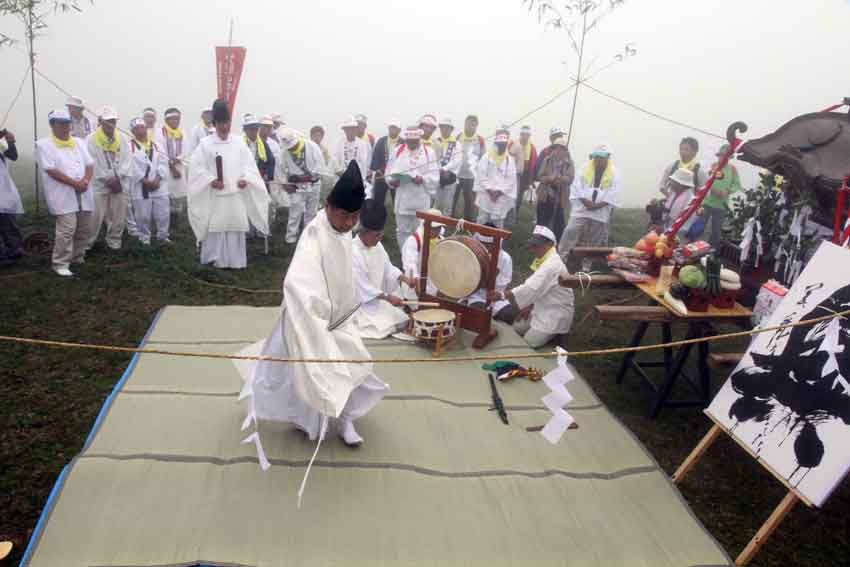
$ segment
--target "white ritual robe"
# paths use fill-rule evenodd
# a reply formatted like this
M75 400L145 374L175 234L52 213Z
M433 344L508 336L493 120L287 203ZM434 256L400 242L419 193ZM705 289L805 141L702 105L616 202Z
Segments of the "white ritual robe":
M402 259L402 268L405 274L414 277L418 277L421 272L420 268L421 264L421 246L424 239L424 228L421 224L416 232L407 239L402 247L401 253ZM410 288L407 284L401 283L402 297L407 300L414 301L418 299L417 290ZM426 287L426 292L430 295L436 295L437 291L436 287L429 278Z
M439 156L432 150L421 145L415 150L410 150L403 144L392 154L390 163L387 168L387 177L393 177L401 181L396 193L394 208L395 215L415 215L417 211L427 210L430 206L431 196L435 194L439 184ZM420 185L413 183L412 179L420 175L424 182Z
M498 271L495 282L495 291L504 292L510 284L512 280L513 264L511 256L504 250L500 250L498 262ZM486 303L486 290L482 288L477 290L467 298L466 304L482 303ZM503 299L494 303L492 310L494 315L510 304L508 300Z
M242 140L231 135L225 140L214 134L204 138L193 154L189 170L189 185L188 204L189 220L197 240L202 243L202 258L215 262L216 267L244 267L245 249L245 235L251 225L262 234L269 235L268 216L270 198L252 155ZM216 158L222 156L224 190L212 189L211 184L217 177ZM241 180L247 181L247 186L240 190L236 184Z
M476 205L480 211L497 218L505 218L510 210L515 206L517 194L517 173L516 162L510 154L499 165L488 152L478 162L476 179L474 189L476 193ZM498 191L500 196L494 201L486 191Z
M8 159L0 159L0 214L8 214L19 215L24 213L24 210L19 192L10 174L8 167ZM0 152L4 148L0 145Z
M331 156L335 173L339 174L346 169L351 160L356 161L365 180L369 170L371 155L371 148L369 144L358 137L352 142L348 142L347 138L343 136L335 145Z
M359 237L355 237L353 244L353 270L354 284L361 307L355 316L355 321L363 338L382 339L398 331L408 322L409 318L401 308L394 306L384 299L379 298L381 294L391 294L399 289L399 278L403 273L392 264L386 251L379 241L376 246L368 248Z
M608 223L613 209L622 206L621 199L621 181L617 168L611 164L612 171L611 182L607 187L595 188L589 183L583 174L576 174L570 190L571 207L570 218L587 218L599 222ZM598 203L605 202L606 206L591 210L587 209L580 199L587 199Z
M160 131L159 142L160 146L166 157L166 164L173 163L180 176L179 178L175 178L172 174L170 166L167 169L167 175L164 179L164 182L167 186L170 197L177 199L183 198L187 196L188 190L186 163L190 155L187 150L187 145L188 137L184 135L181 139L170 139L167 134L164 127Z
M559 282L559 276L563 273L567 273L566 265L553 247L548 257L526 281L512 290L517 306L521 309L533 304L533 310L530 323L531 328L536 331L549 334L561 334L569 332L574 314L574 293L572 289L562 287Z
M352 278L352 239L350 233L339 233L331 225L323 210L304 230L283 282L284 299L281 308L281 317L268 338L242 352L260 352L263 356L321 359L370 359L371 355L364 345L353 316L358 305ZM261 420L291 422L306 432L311 439L317 439L324 418L358 419L370 411L390 388L375 376L372 364L323 363L284 363L268 361L258 361L249 365L237 365L246 380L240 399L250 398L249 416L243 424L243 430L249 428L251 421Z
M211 123L208 128L202 121L200 123L194 126L188 136L184 138L185 145L183 154L186 158L187 163L190 161L195 149L200 145L201 140L215 133L215 128Z
M159 189L149 191L149 198L166 198L170 195L166 178L168 171L167 158L155 141L152 146L152 158L148 156L140 145L131 141L129 145L129 162L127 171L128 195L131 200L142 200L144 196L142 183L145 179L154 180L159 175L162 179Z

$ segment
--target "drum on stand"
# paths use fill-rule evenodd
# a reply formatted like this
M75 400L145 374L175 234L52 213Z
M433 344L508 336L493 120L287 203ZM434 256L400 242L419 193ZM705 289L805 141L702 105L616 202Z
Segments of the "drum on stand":
M479 241L469 236L454 236L440 241L434 245L430 252L428 262L428 276L438 290L447 297L457 299L466 297L482 287L487 280L489 270L490 254L486 247Z

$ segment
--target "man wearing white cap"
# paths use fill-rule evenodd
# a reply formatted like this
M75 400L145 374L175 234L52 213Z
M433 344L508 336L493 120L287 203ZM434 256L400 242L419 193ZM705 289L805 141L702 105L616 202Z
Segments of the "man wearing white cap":
M82 140L71 136L71 118L67 110L53 110L48 116L52 135L36 141L37 158L41 170L48 210L56 217L56 221L52 267L59 276L73 276L69 268L71 263L83 263L90 236L94 200L89 186L93 173L94 162Z
M474 114L466 117L463 130L458 138L462 154L462 162L458 174L458 185L455 193L451 213L451 217L462 218L472 221L474 217L474 191L475 173L479 159L486 153L486 144L483 137L477 134L478 118ZM458 203L461 193L464 200L463 216L459 216Z
M283 188L289 195L289 209L285 241L289 244L293 244L297 241L302 224L306 227L316 216L320 197L321 175L326 168L321 149L311 140L306 139L302 134L291 128L285 128L280 134L282 146L280 156Z
M504 292L512 281L513 271L513 262L511 257L501 246L497 266L497 272L494 290L500 292ZM492 304L493 319L512 324L516 315L516 311L510 302L504 298ZM466 301L470 306L485 307L487 299L486 290L481 288L468 297ZM477 233L473 236L482 243L489 244L493 242L493 237ZM488 222L487 226L495 227Z
M84 102L78 97L74 96L70 96L66 102L66 106L71 119L71 135L84 141L91 133L92 129L91 121L83 114L84 108Z
M518 214L522 204L524 194L533 181L534 174L538 157L536 146L530 141L531 131L530 126L525 125L520 129L519 147L522 151L523 166L518 178L518 188L516 204L516 214Z
M90 187L94 200L94 214L89 249L97 239L102 224L106 223L106 233L105 238L108 249L119 250L122 244L122 238L126 225L128 205L127 180L130 173L129 150L128 140L116 129L118 117L117 112L111 107L102 107L98 113L99 127L87 138L87 149L94 161L93 175Z
M267 143L259 137L260 121L255 115L248 113L243 116L243 140L250 151L254 158L261 176L266 184L274 177L274 173L276 156L272 153L271 149Z
M282 117L280 113L275 113L270 116L272 122L272 126L267 137L276 142L279 147L280 143L280 139L278 131L281 127L285 125Z
M215 100L212 109L216 133L203 139L193 154L190 166L188 207L190 223L196 238L201 244L201 264L212 264L218 268L240 269L247 267L246 235L252 225L262 235L269 235L268 214L270 201L268 192L256 166L254 158L243 141L231 135L231 116L226 100Z
M429 208L431 199L439 183L439 160L430 149L420 144L421 130L414 125L406 129L404 135L405 143L398 147L387 170L387 184L396 188L395 206L397 242L403 245L416 229L419 223L415 213Z
M384 177L386 172L387 165L397 148L402 142L400 135L401 133L401 127L400 122L396 119L391 119L388 125L388 134L378 139L374 147L371 160L370 169L373 173L374 177L373 186L373 199L378 202L384 203L387 190L389 188ZM395 188L391 189L393 202L395 198Z
M185 154L187 158L191 159L191 155L202 139L214 133L215 131L212 121L212 114L210 109L203 109L201 112L201 121L193 127L192 131L185 149Z
M613 209L620 206L620 180L618 172L611 162L611 152L605 144L595 148L582 172L577 174L570 189L571 208L569 221L559 243L558 252L566 263L572 249L577 245L593 247L605 246L608 241L610 217ZM582 267L586 272L591 269L591 261L585 257Z
M437 128L438 124L436 117L432 114L424 114L419 121L419 128L422 132L420 138L420 144L436 155L438 160L441 159L441 147L433 135Z
M335 173L339 177L347 168L349 163L353 160L357 162L361 173L365 178L368 173L370 163L371 149L368 143L357 137L358 125L355 118L351 118L340 126L344 133L343 137L338 140L331 154Z
M170 219L170 199L167 180L168 172L168 158L158 143L149 139L146 123L142 119L136 118L129 123L133 138L129 141L130 165L130 173L128 179L128 190L139 239L144 246L149 246L151 242L153 224L155 223L157 240L161 243L172 243L169 237Z
M494 147L479 160L477 171L475 189L477 194L476 203L479 211L477 220L479 224L491 223L498 228L503 228L506 216L515 206L517 191L517 172L514 157L508 154L509 137L502 131L495 136Z
M181 112L176 108L171 107L166 110L164 116L164 123L160 131L159 143L161 150L165 153L168 165L168 174L164 181L170 198L171 212L175 218L175 223L185 211L188 188L185 163L188 155L184 150L186 138L180 126L182 118Z
M418 277L421 272L421 253L424 240L424 221L419 221L417 228L405 241L401 248L402 268L405 274L411 281L401 283L402 294L405 299L413 301L418 300ZM431 240L429 244L429 250L442 238L443 224L432 222ZM429 278L426 289L427 293L432 296L437 294L436 287ZM439 209L427 209L427 213L438 215L443 215Z
M440 179L436 202L436 207L445 211L451 211L457 186L457 177L463 161L463 153L461 147L453 133L454 127L451 118L442 118L439 123L440 135L438 139L440 150Z
M533 272L523 284L505 292L495 291L491 292L490 301L494 303L507 298L518 311L514 324L514 329L533 349L542 347L555 337L569 332L574 317L574 294L571 289L560 286L559 276L567 273L567 269L555 249L556 242L555 235L548 228L537 225L527 244L536 258L530 267Z
M368 123L367 118L364 114L359 114L354 117L357 123L357 137L369 144L370 148L374 148L376 142L374 136L370 133L367 130Z
M161 133L157 127L157 111L151 107L146 107L143 111L142 118L148 132L148 136L151 141L161 141Z
M575 169L569 154L565 137L560 137L553 140L551 145L544 150L545 155L538 163L536 177L538 184L536 191L536 223L549 228L557 235L563 234L570 202L570 188L575 176Z

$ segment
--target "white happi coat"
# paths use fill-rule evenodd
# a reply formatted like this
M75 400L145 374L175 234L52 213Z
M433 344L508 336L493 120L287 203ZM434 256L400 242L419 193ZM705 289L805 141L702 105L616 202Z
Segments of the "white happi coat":
M168 170L167 159L156 142L152 142L152 157L148 156L143 147L132 139L129 144L129 161L127 181L128 185L127 189L130 200L140 200L144 198L142 183L145 179L154 180L158 175L163 179L158 189L149 191L149 198L161 198L170 196L167 182Z
M192 155L200 144L201 140L215 133L215 128L211 123L208 128L202 121L200 123L194 126L188 137L184 137L184 155L186 158L187 163L191 161Z
M315 181L303 183L295 183L297 193L314 192L318 194L321 186L321 177L327 168L320 147L311 140L304 139L304 158L301 166L289 150L281 150L278 157L281 165L282 177L280 183L289 184L288 176L297 176L312 175Z
M92 212L94 207L93 193L89 190L79 194L71 187L54 179L47 174L48 170L57 169L73 179L79 179L83 177L87 166L94 165L93 159L88 152L85 141L74 137L74 148L64 148L57 147L51 136L36 141L36 154L41 171L45 198L50 213L54 215L61 215L80 212Z
M441 149L440 154L440 168L455 174L457 177L464 161L463 145L453 136L446 140L446 147L442 149L442 145L438 143Z
M515 206L517 194L517 173L516 162L511 155L507 154L501 164L497 163L489 151L478 162L476 179L474 189L477 194L476 199L476 205L481 211L498 218L505 218L510 210ZM501 195L494 201L486 191L498 191Z
M119 137L119 147L117 152L113 153L98 146L95 141L95 133L90 134L87 140L87 149L94 162L93 174L90 185L90 190L97 194L111 194L112 190L105 184L117 175L121 181L124 193L128 190L128 178L131 173L130 148L125 135L116 130L114 135Z
M190 155L187 150L187 145L188 137L184 134L181 139L173 139L169 138L164 126L158 131L160 132L159 141L160 147L166 157L166 165L173 162L176 170L180 173L181 178L174 178L171 172L171 168L167 166L167 174L163 179L163 183L167 185L169 195L174 198L181 198L186 197L188 192L187 173L186 164Z
M424 227L421 223L416 232L407 239L402 247L401 253L402 259L402 269L407 276L418 277L421 272L420 268L421 264L421 248L424 238ZM406 283L401 283L402 297L408 300L414 301L418 299L417 290L411 289ZM437 291L436 287L429 278L426 287L426 292L430 295L436 295ZM432 231L437 230L436 228L432 227Z
M399 278L403 273L392 264L386 251L379 241L375 247L367 247L357 235L353 242L353 270L354 284L361 307L355 316L355 321L363 338L382 339L398 331L409 319L402 309L379 297L383 294L390 294L399 290Z
M548 253L548 257L526 281L512 290L517 306L521 309L533 304L533 310L530 323L532 329L539 332L551 334L561 334L569 332L572 323L574 312L574 294L572 289L562 287L559 282L559 276L563 273L567 273L567 269L554 247Z
M364 180L369 170L371 155L371 149L370 144L357 137L353 142L348 142L347 138L343 136L335 145L331 155L334 171L337 172L344 171L352 159L357 162Z
M8 167L8 159L0 159L0 214L9 214L18 215L24 213L21 198L18 190L10 174ZM4 148L0 145L0 152Z
M504 292L511 283L513 274L513 264L511 256L504 250L500 250L498 262L498 271L495 282L495 291ZM466 299L466 304L483 303L487 302L486 291L483 287L477 290ZM496 314L511 303L507 300L503 299L493 303L492 312Z
M415 150L411 151L406 145L402 143L391 156L391 160L387 168L386 176L399 178L402 182L396 190L396 196L394 206L394 212L398 215L415 215L417 211L427 210L430 206L431 196L434 195L439 184L439 158L434 151L421 145ZM417 185L411 180L420 175L424 181L421 185Z
M242 140L231 135L224 141L216 134L204 138L193 154L189 174L188 210L190 223L198 241L203 243L208 233L225 232L248 232L250 223L262 234L269 234L268 218L269 196L251 153ZM222 156L223 166L224 190L213 189L210 184L217 178L216 155ZM243 189L239 189L236 183L244 179L248 185Z
M268 338L243 352L260 351L264 356L321 359L370 359L371 355L363 343L353 315L358 306L353 280L351 233L339 233L332 227L325 211L320 213L304 230L283 282L284 297L279 321ZM372 364L320 363L286 363L259 361L246 370L247 378L241 397L251 399L250 418L242 427L247 429L252 419L293 422L315 439L318 435L323 418L340 416L344 412L347 419L355 419L367 413L383 396L388 387L375 376Z

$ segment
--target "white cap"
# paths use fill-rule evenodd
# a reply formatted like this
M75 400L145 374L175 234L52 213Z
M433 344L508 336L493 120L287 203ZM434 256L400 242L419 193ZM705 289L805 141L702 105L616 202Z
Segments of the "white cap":
M270 115L273 122L277 122L282 124L285 122L284 121L281 114L277 113L274 113Z
M438 125L441 126L447 126L454 127L452 119L447 117L444 117L444 118L440 120Z
M420 139L423 133L421 129L417 126L408 126L405 130L403 134L404 139L408 140L413 139L417 140Z
M553 232L548 227L541 225L536 225L533 230L532 235L537 235L542 237L552 242L556 244L557 240Z
M297 145L299 140L302 136L294 129L290 128L286 128L280 132L279 137L280 143L283 149L287 150L291 149Z
M69 96L66 102L66 106L68 106L83 109L84 105L83 100L79 97L73 96Z
M564 133L562 128L556 126L551 128L549 134L551 138L551 136L560 135Z
M243 117L242 123L243 127L258 126L260 125L260 121L258 120L256 116L250 113L246 113Z
M130 131L139 126L143 126L146 127L146 125L143 119L138 117L137 117L130 120L129 125Z
M479 233L475 233L474 238L478 240L483 243L492 243L495 239L491 236L486 235Z
M147 108L143 110L143 115L147 115L150 114L156 116L156 111L152 108Z
M400 129L401 128L401 124L400 120L396 118L391 118L388 123L388 127L395 127Z
M504 133L500 133L495 136L494 141L496 143L507 143L509 142L509 138L508 134Z
M63 109L57 109L52 111L48 115L48 119L50 123L57 122L71 122L71 117L67 110Z
M563 136L559 136L559 137L555 139L552 143L552 145L556 145L561 146L565 148L567 147L567 142L565 137Z
M367 117L363 114L356 114L354 118L357 123L366 123L368 122Z
M113 107L109 106L104 106L98 110L97 115L101 120L117 120L119 117L117 111Z
M259 120L259 124L261 125L268 126L274 126L274 120L272 116L270 115L265 115Z
M437 120L435 116L430 114L425 114L420 118L419 123L429 125L435 127L438 125Z
M605 144L601 144L594 148L594 149L591 153L591 157L593 158L597 157L601 157L605 158L610 157L611 153L610 148Z
M340 128L344 129L345 128L356 128L357 126L357 119L354 117L350 117L340 125Z
M432 208L424 211L426 213L434 215L444 216L441 210L440 210L436 208ZM432 221L432 226L441 227L446 226L442 223L434 221Z
M691 188L695 187L693 176L693 172L686 168L678 168L673 174L669 176L669 179L681 185Z

